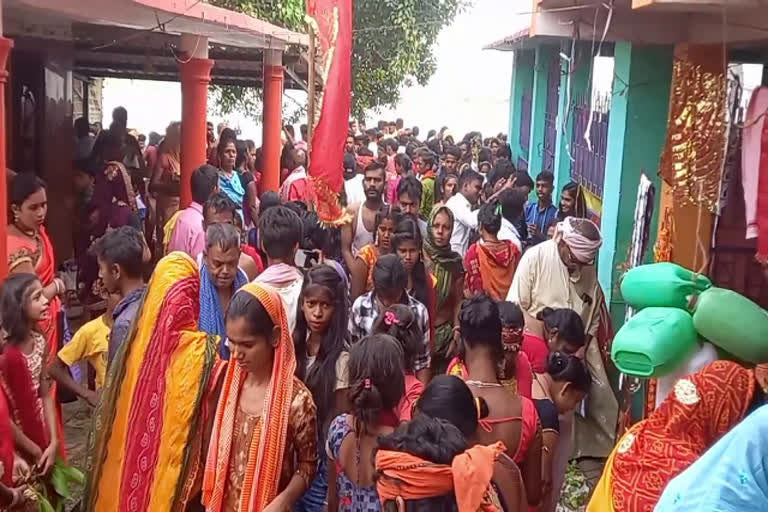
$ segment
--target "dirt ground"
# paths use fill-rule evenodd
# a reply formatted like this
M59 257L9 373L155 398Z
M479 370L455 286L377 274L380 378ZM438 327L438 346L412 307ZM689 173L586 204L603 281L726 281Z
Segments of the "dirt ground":
M64 434L66 442L68 460L70 464L84 470L88 436L91 428L91 419L92 409L85 401L79 400L74 402L66 404L62 404L62 413L64 420ZM82 497L82 488L73 489L73 498L66 509L73 510Z

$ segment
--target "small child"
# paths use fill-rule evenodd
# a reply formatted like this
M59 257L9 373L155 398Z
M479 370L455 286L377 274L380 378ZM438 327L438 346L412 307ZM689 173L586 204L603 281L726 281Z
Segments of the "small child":
M122 297L119 293L108 293L104 291L107 307L107 311L99 317L84 324L75 334L70 342L60 349L57 357L49 369L51 376L61 385L86 400L94 407L98 404L99 393L90 389L74 380L71 375L68 368L81 361L87 360L95 372L95 384L98 391L104 386L107 364L108 340L113 321L113 310Z
M583 322L580 316L573 310L566 308L555 309L545 308L537 315L537 319L543 322L544 338L540 337L528 332L523 335L522 351L526 353L535 373L546 373L549 354L553 352L561 352L583 358L586 341Z
M395 414L400 422L410 421L412 417L412 409L424 390L424 386L415 375L415 361L424 351L423 334L419 325L418 319L410 307L398 303L385 309L373 329L374 334L388 334L399 342L404 354L404 375L405 393L395 410Z

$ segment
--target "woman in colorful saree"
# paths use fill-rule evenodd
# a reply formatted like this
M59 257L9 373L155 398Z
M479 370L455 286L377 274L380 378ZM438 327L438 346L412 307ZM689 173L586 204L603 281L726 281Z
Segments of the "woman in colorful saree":
M49 313L49 301L39 280L34 274L18 273L5 278L0 295L0 319L7 336L0 362L0 393L4 393L14 422L13 429L16 446L27 461L46 473L54 464L60 445L54 398L46 368L47 347L45 338L38 330L38 323Z
M433 209L429 221L426 238L423 244L424 263L428 271L435 278L436 302L433 308L435 332L432 365L434 374L444 373L449 360L449 352L454 336L454 329L463 298L464 276L464 269L461 255L451 249L450 241L454 226L454 216L451 210L445 206L440 206Z
M768 381L761 370L748 369L729 361L715 361L695 374L681 379L675 384L673 391L648 418L632 426L619 442L610 456L587 509L588 512L649 512L653 510L667 485L672 479L693 464L701 455L752 411L764 403Z
M231 356L214 420L203 482L203 502L208 512L280 512L291 509L309 487L316 472L317 460L317 440L316 411L310 391L295 377L296 361L294 348L281 300L271 288L253 282L240 289L231 300L226 320L227 335Z
M768 406L763 405L741 422L722 438L697 461L670 482L665 489L654 512L667 512L693 510L725 512L762 512L768 509L768 475L765 458L768 451Z
M151 279L131 332L112 362L101 400L94 417L94 433L89 440L89 457L86 463L89 477L83 509L95 512L110 511L181 511L200 489L205 442L201 433L212 414L216 399L215 384L222 365L216 364L217 338L197 330L200 279L197 265L183 252L173 252L159 261Z
M469 247L464 262L467 272L464 285L464 293L467 298L484 292L497 301L505 300L521 255L516 245L511 240L499 240L497 235L501 227L501 206L495 202L483 204L478 213L478 222L481 239Z

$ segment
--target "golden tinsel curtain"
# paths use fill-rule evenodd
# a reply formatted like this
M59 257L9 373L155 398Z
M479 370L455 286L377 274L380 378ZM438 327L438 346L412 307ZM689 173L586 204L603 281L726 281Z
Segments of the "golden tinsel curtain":
M659 175L672 187L675 201L681 204L697 204L701 198L701 205L714 213L717 209L726 150L727 134L726 110L727 98L726 68L722 47L718 45L678 45L675 50L670 98L668 128L665 146L661 156Z

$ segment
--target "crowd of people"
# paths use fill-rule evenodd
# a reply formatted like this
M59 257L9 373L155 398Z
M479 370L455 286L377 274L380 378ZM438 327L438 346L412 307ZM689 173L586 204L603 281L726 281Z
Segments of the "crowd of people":
M34 467L44 473L66 453L57 396L70 391L95 406L82 510L332 511L427 510L555 512L569 458L609 459L589 510L650 511L668 482L683 470L765 398L761 374L733 363L715 362L670 395L650 418L635 425L617 443L619 406L609 380L611 323L594 267L602 239L599 227L589 218L580 185L568 182L555 200L553 174L544 171L532 176L513 162L504 135L484 140L476 131L457 141L446 129L429 132L425 140L398 120L369 130L352 121L344 150L344 202L349 221L339 228L323 226L314 210L307 172L307 145L286 128L280 192L261 190L259 151L225 127L216 135L209 124L209 156L191 176L192 204L179 210L178 123L170 124L164 140L142 149L126 129L124 111L116 111L114 125L97 139L81 166L84 229L79 248L80 297L98 298L106 311L81 327L70 340L62 316L63 281L55 276L55 258L45 228L47 186L32 174L18 174L10 187L9 275L0 289L0 321L5 333L0 368L0 504L22 508L27 497L18 478ZM95 386L73 377L71 366L87 360L95 372ZM671 485L676 499L695 499L688 485ZM685 442L685 458L665 443Z

